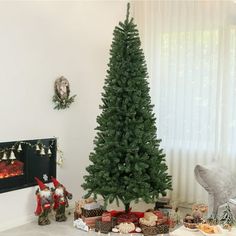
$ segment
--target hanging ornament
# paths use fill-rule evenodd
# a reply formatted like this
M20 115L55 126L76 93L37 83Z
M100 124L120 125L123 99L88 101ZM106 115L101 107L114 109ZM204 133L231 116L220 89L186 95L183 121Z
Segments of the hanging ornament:
M15 160L16 159L15 155L13 151L11 151L9 159L11 160Z
M48 149L48 154L50 157L52 153L49 147Z
M45 155L45 150L42 146L40 153L40 155Z
M13 151L11 151L10 155L9 160L11 160L11 164L15 163L14 162L15 159L16 161L16 159L15 155Z
M57 152L56 161L58 166L62 166L63 164L64 159L63 156L63 152L58 148L57 147Z
M40 151L40 149L39 144L36 144L36 151Z
M2 160L7 160L7 156L5 151L2 158Z
M22 151L21 143L20 145L19 143L17 150L18 152Z

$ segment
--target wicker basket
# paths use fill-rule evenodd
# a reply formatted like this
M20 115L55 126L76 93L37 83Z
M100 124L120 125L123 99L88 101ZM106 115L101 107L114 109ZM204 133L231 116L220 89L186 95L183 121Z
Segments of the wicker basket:
M158 231L157 230L158 234L165 234L169 233L169 225L165 224L161 224L163 225L157 225Z
M108 222L104 222L100 220L97 220L95 224L95 231L98 232L105 233L105 234L109 233L112 229L114 226L115 228L116 222L117 222L115 217L112 217L112 221Z
M150 235L165 234L169 233L169 225L164 224L162 225L152 226L140 225L143 233L145 235Z
M99 208L91 210L87 210L83 208L81 208L82 210L82 215L85 217L90 217L101 216L103 214L104 210L101 208Z
M196 223L190 223L183 221L184 226L189 229L197 229L198 228L198 224Z
M164 216L162 219L158 219L157 221L157 225L161 225L166 224L166 223L168 219L168 218Z

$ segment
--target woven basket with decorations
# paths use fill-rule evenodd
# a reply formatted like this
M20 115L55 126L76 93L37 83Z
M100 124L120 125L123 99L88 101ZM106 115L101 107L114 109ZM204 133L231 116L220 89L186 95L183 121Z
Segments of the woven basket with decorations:
M154 235L158 234L158 228L155 226L148 226L141 224L140 226L144 235Z
M115 217L112 217L112 220L108 222L100 221L102 220L97 220L95 224L95 230L96 232L100 232L105 234L109 233L112 229L117 223L117 221Z
M161 234L165 234L169 233L169 225L162 224L164 225L149 226L143 225L141 224L140 226L144 235L152 235Z
M89 210L82 208L81 207L82 213L82 215L86 217L90 217L101 216L103 214L104 210L101 208L100 208Z
M169 225L167 219L167 217L162 216L164 215L159 215L159 218L154 212L148 211L144 213L144 217L139 219L140 226L144 235L152 235L161 234L165 234L169 232Z
M157 226L156 225L157 229L158 234L165 234L169 233L169 225L167 224L161 224L163 225L158 225Z

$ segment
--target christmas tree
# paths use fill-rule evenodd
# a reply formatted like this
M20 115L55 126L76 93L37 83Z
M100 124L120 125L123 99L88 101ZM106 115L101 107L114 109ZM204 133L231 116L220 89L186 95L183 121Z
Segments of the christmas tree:
M220 223L224 226L228 225L232 226L235 225L236 221L236 220L233 213L232 212L230 206L228 204L228 202L224 211L220 219Z
M98 127L96 128L97 134L94 141L95 147L89 158L92 163L86 169L89 174L84 177L85 183L81 185L87 192L86 197L100 195L104 198L105 204L112 203L115 199L119 206L119 199L125 206L126 211L128 213L131 201L137 202L140 198L147 202L153 202L160 194L165 195L167 190L171 190L171 177L167 173L167 166L165 163L165 155L160 147L161 140L157 139L155 121L155 116L153 112L153 107L149 93L149 86L147 80L147 69L137 28L133 21L133 18L129 19L129 2L125 21L115 28L113 34L113 40L111 45L109 67L105 81L104 90L102 94L102 112L97 118Z

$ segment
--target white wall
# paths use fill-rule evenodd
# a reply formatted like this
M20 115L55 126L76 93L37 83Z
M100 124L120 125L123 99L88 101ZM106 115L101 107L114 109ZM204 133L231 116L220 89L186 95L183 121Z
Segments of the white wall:
M80 186L83 181L83 177L88 161L89 152L92 150L96 124L96 117L99 112L98 106L100 102L100 96L106 72L113 29L117 22L125 18L126 10L126 1L80 1L76 2L38 1L6 1L0 3L0 85L1 90L0 109L0 142L17 140L46 138L55 136L59 138L59 144L64 153L65 162L63 167L58 169L58 178L74 195L74 199L71 204L83 195L83 191ZM35 187L0 194L0 231L32 220L35 204ZM70 80L72 94L77 94L76 102L67 110L63 111L53 110L52 98L54 80L62 75Z

